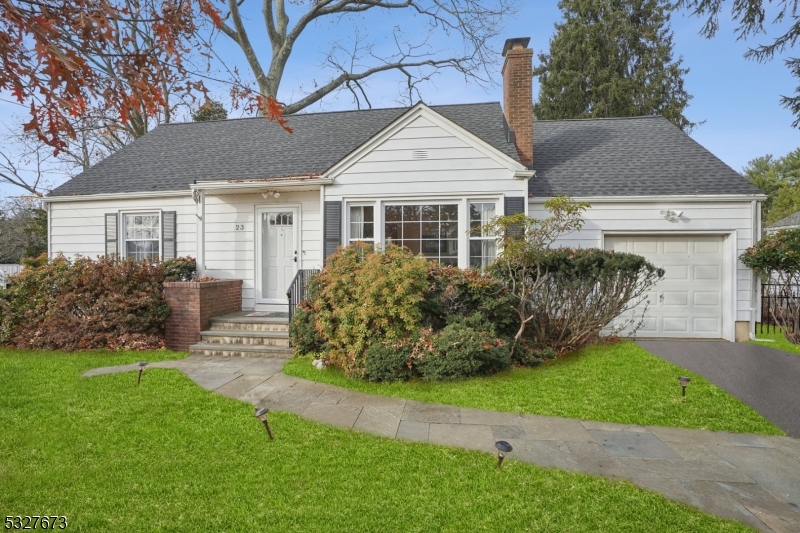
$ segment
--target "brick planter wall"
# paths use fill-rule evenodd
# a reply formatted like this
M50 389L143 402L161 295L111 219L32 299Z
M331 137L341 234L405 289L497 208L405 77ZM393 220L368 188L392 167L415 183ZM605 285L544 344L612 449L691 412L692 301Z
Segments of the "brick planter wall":
M204 282L164 282L164 296L172 311L166 322L165 345L170 350L187 351L190 345L200 342L200 332L209 329L211 317L228 314L241 310L242 292L242 280L219 280Z

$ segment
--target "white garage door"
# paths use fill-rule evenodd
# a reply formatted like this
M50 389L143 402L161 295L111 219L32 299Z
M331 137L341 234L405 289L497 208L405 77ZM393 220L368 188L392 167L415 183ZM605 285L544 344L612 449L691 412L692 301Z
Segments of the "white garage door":
M607 250L632 253L642 256L654 265L665 269L665 275L648 296L650 302L645 322L636 333L637 337L714 338L722 338L723 263L723 236L704 236L605 236L605 246Z

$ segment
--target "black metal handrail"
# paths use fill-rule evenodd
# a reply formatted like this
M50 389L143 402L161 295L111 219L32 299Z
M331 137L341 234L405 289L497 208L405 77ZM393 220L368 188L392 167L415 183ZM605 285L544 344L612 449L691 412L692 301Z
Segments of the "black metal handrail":
M307 288L309 279L320 272L318 269L306 269L304 270L299 270L293 279L287 291L288 306L288 313L289 323L291 324L292 318L296 308L307 296Z
M763 283L761 287L761 310L760 333L764 333L765 325L768 332L777 330L778 325L771 311L774 306L785 308L789 303L789 299L795 299L800 298L800 286L792 285L787 287L786 285L774 283Z

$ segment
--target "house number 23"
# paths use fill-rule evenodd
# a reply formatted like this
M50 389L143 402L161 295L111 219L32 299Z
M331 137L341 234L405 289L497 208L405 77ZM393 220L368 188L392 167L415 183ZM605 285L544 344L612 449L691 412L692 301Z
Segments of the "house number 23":
M245 229L245 225L243 224L235 224L235 229L236 231L240 231Z

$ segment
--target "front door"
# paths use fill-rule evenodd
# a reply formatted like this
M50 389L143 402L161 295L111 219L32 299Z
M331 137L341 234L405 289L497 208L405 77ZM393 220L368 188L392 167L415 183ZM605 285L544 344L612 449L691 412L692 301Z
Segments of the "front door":
M298 208L292 207L276 206L272 207L258 208L256 212L258 229L256 252L256 304L287 304L286 292L298 268L299 231Z

